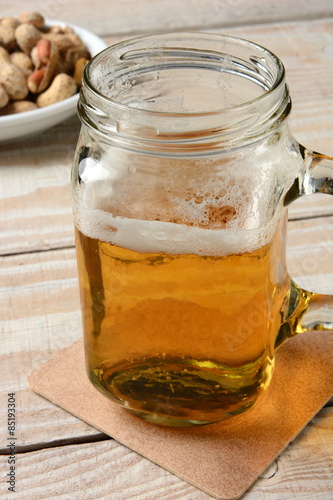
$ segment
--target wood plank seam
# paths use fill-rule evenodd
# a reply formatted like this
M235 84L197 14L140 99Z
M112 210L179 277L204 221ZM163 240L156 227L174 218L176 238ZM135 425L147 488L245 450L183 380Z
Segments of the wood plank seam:
M41 450L60 447L93 443L108 441L113 440L113 438L105 434L100 432L90 436L83 436L75 438L61 439L45 443L33 444L25 446L20 446L19 443L16 447L16 453L23 454ZM0 456L8 456L8 448L0 448Z

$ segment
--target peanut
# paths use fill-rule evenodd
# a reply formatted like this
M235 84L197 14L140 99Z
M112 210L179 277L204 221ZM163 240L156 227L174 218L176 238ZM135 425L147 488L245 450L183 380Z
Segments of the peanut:
M10 56L10 61L23 72L26 77L27 77L31 74L34 67L31 58L26 54L22 52L13 52Z
M4 88L0 84L0 108L2 108L6 106L8 104L9 98L8 94Z
M68 36L62 33L48 33L44 35L44 38L56 44L57 47L60 53L65 53L71 48L75 46Z
M5 89L11 99L15 100L19 100L23 99L27 96L28 92L28 86L27 88L25 77L22 71L11 63L9 62L2 62L0 65L0 82Z
M42 40L39 40L36 46L37 48L37 52L38 58L40 65L48 64L50 62L52 53L52 44L49 40L45 39L40 39Z
M12 27L15 31L16 27L20 24L20 21L19 20L12 17L5 17L1 19L1 23L0 24L3 26L7 26Z
M44 65L48 65L52 62L55 66L56 62L54 59L58 60L58 50L56 45L52 42L46 39L42 38L37 43L33 49L31 50L30 57L35 69L38 69Z
M32 49L42 37L42 33L36 28L31 24L27 23L23 23L18 26L15 31L16 40L18 45L21 49L21 50L27 54L30 54Z
M15 36L15 32L14 28L10 26L6 26L1 24L0 27L0 46L4 47L5 48L9 51L13 49L15 45L16 41Z
M30 91L35 94L40 93L47 89L51 82L55 72L55 67L56 59L48 65L39 69L30 74L27 80L27 85Z
M82 73L91 56L81 39L70 26L45 26L43 16L37 12L30 10L21 14L18 18L10 17L0 17L0 115L18 113L50 105L65 99L75 94L82 83Z
M76 63L73 77L76 83L80 86L82 83L82 79L84 70L89 60L84 58L79 58Z
M89 51L77 47L70 49L67 51L65 59L67 67L69 72L73 72L75 68L76 63L80 58L84 58L85 59L90 60L91 57Z
M36 102L38 107L44 107L50 105L68 98L75 94L77 91L77 85L73 78L68 75L64 73L61 73L56 76L48 89L44 92L39 95Z
M40 65L40 62L38 54L37 45L31 50L30 57L34 67L36 68L34 69L39 69Z
M63 33L68 34L73 34L75 33L73 28L70 26L66 25L63 29Z
M59 54L57 46L52 42L46 39L42 39L38 41L36 46L32 49L31 54L31 58L34 64L36 69L45 66L49 67L50 65L54 69L57 63Z
M38 67L41 68L30 75L27 82L29 90L34 93L38 93L42 92L47 89L47 88L51 82L54 75L58 59L58 50L55 44L45 39L40 39L36 45L37 49Z
M4 108L0 110L0 115L5 115L19 113L25 112L33 110L37 108L36 104L30 101L23 100L21 101L17 101L9 102L9 104Z
M63 73L67 73L68 69L66 64L63 58L61 57L59 57L55 68L55 74Z
M61 27L62 26L56 25L54 25L46 29L45 33L63 33L63 31Z
M0 65L4 62L10 62L10 57L8 51L4 48L0 46Z
M28 78L27 80L27 84L28 88L31 92L35 94L40 92L41 85L45 77L45 69L42 68L31 73Z
M39 13L34 11L26 11L18 16L18 20L22 23L28 23L32 25L37 28L41 28L44 24L44 20L43 16Z
M66 33L67 36L75 47L82 49L84 49L86 48L83 42L77 34L73 33Z

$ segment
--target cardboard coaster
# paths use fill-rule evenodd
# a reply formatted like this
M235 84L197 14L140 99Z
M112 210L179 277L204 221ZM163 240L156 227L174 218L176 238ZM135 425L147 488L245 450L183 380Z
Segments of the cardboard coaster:
M277 352L275 373L269 389L255 406L247 412L220 423L202 427L181 429L156 426L132 415L100 394L92 385L86 375L82 340L78 341L32 373L29 378L29 385L36 392L132 449L211 495L221 499L238 499L268 466L297 435L333 394L333 335L329 332L303 333L283 345Z

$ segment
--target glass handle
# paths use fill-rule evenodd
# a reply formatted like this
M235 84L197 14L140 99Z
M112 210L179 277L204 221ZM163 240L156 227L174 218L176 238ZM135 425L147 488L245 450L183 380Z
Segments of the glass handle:
M319 294L305 290L300 287L291 279L290 287L281 310L281 325L275 343L275 347L278 347L288 339L301 332L313 330L329 330L333 331L333 296ZM284 202L286 206L301 196L316 193L333 194L333 158L319 153L308 150L301 146L300 149L304 161L302 169L286 196Z

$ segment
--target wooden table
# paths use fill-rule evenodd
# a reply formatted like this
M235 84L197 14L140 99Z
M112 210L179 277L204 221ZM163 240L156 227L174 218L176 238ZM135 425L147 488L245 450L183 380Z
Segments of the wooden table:
M69 183L71 163L80 127L78 117L73 118L33 139L0 145L1 181L0 187L1 221L1 334L0 353L1 359L0 398L1 453L6 454L8 393L15 393L17 417L17 494L5 493L4 475L8 472L6 458L1 460L0 498L35 499L56 498L71 499L117 499L205 500L209 496L123 446L32 392L27 385L27 374L82 336ZM283 0L279 2L254 0L139 0L70 0L32 1L28 7L41 11L44 15L81 25L104 37L110 43L141 33L177 30L209 30L245 37L265 46L277 54L285 63L293 104L290 126L297 139L308 147L328 154L333 152L332 130L333 58L333 26L329 0ZM333 499L333 409L331 400L245 495L246 500L277 499ZM288 263L290 272L299 284L319 292L332 293L333 205L329 196L316 195L298 200L290 209L288 245ZM25 0L3 0L0 15L15 15L27 9Z

